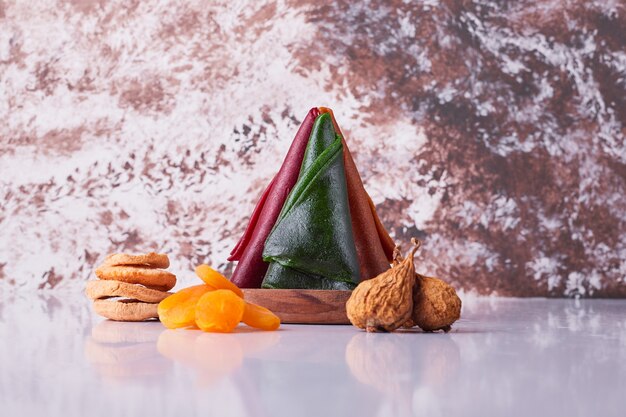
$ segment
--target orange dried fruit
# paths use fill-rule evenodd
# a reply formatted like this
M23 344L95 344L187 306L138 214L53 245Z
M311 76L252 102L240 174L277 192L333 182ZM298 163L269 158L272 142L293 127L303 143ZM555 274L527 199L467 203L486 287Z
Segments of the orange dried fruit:
M195 326L195 310L196 304L200 298L208 292L212 291L215 289L208 285L197 285L180 290L161 301L158 306L158 312L159 318L165 327L173 329L184 327Z
M280 318L266 308L252 303L246 302L242 321L249 326L264 330L274 330L278 329L280 325Z
M230 332L241 322L245 308L245 303L242 298L230 290L219 289L205 294L198 300L195 310L195 320L198 327L204 331L225 333Z
M243 294L242 290L220 273L204 263L195 268L195 271L198 277L203 280L206 284L218 289L230 290L243 299Z

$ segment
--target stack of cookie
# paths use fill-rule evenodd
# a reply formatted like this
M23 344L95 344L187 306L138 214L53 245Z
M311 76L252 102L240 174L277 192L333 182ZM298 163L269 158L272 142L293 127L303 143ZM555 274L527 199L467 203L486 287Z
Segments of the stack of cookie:
M89 298L94 300L94 309L96 313L111 320L122 321L141 321L158 317L158 303L170 295L168 291L176 285L176 276L164 269L169 267L169 260L166 254L151 253L134 255L121 253L109 255L102 264L94 271L99 280L87 282L86 292Z

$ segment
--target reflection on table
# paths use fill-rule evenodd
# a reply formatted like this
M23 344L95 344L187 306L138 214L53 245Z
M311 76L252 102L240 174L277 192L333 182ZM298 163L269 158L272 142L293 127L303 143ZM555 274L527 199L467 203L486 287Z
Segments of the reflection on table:
M164 328L159 322L134 323L105 320L93 327L91 335L86 338L84 344L84 351L86 357L97 372L105 378L117 380L128 380L137 381L148 380L153 377L164 376L170 369L173 364L160 355L157 349L157 341Z

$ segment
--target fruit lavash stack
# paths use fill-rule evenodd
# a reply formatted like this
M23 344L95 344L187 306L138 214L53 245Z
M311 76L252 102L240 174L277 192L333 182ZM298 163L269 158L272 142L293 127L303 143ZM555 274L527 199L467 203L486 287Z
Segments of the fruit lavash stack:
M352 290L360 281L372 278L388 269L393 256L394 243L384 228L364 187L347 145L330 109L321 107L311 109L302 123L279 171L260 198L243 235L231 253L229 260L239 261L231 280L241 288L294 288Z

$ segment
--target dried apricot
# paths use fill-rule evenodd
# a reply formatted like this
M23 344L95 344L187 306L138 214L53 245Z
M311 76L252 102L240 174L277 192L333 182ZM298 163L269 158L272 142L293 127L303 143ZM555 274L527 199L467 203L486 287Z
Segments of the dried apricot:
M245 303L242 298L237 295L232 291L223 289L219 289L205 294L198 300L195 310L195 318L197 326L204 331L215 332L230 332L241 322L245 308Z
M203 284L186 288L179 291L174 294L169 296L159 303L158 310L159 319L165 327L173 329L176 328L195 326L195 306L199 299L208 292L215 290L211 286Z
M230 290L243 299L243 294L242 290L220 273L209 266L205 264L202 264L197 267L195 271L198 277L202 279L206 284L211 286L217 289L221 289Z
M252 327L264 330L276 330L280 325L280 318L266 308L252 303L246 302L242 321L246 324Z

